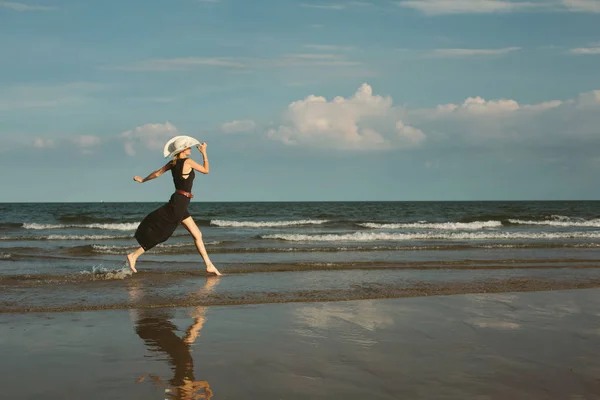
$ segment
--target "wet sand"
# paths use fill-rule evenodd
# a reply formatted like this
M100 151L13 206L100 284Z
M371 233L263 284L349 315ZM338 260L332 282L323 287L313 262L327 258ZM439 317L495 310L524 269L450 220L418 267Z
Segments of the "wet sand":
M229 274L209 291L201 289L207 278L203 271L186 271L163 273L141 271L133 276L114 271L95 275L86 275L15 277L0 280L0 313L87 311L96 310L253 304L299 302L313 302L397 298L478 293L527 292L531 291L600 288L600 268L564 268L549 268L466 269L456 268L419 270L401 269L385 269L315 270L309 274L304 271ZM140 297L134 293L144 293Z
M173 398L254 399L414 399L600 399L600 288L527 293L491 293L378 300L189 307L185 308L139 309L41 313L0 313L0 373L3 399L43 399L165 399L167 394L179 393ZM199 294L215 293L225 279L209 278L196 289ZM141 285L128 292L132 301L140 301L151 294L148 288Z

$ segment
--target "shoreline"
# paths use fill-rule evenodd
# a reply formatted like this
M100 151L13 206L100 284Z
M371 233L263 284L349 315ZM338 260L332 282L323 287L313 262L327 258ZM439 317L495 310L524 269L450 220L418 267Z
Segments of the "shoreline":
M559 281L548 279L513 278L509 279L492 279L484 281L430 283L432 282L410 282L403 286L391 284L378 284L366 283L346 289L307 290L272 292L247 292L215 294L211 293L195 296L189 293L182 297L165 299L159 294L153 293L140 301L130 299L126 302L110 304L86 305L87 299L79 300L77 305L71 305L50 307L46 306L27 306L19 308L17 301L4 301L0 303L0 314L58 313L63 312L85 312L110 310L152 309L198 307L252 305L294 303L340 302L362 300L376 300L484 294L527 293L591 289L600 288L600 278L583 280ZM227 279L226 275L222 278L206 276L206 281ZM56 287L48 291L59 291L63 288Z

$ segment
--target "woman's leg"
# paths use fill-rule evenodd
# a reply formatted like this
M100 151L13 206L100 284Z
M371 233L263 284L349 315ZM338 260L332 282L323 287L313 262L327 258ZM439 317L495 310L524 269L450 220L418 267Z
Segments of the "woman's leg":
M202 240L202 235L199 229L192 218L193 217L188 217L181 222L185 227L192 235L194 239L197 248L202 257L206 265L206 271L218 275L222 275L213 264L209 258Z
M136 273L137 271L135 267L136 262L138 257L146 251L141 247L140 246L137 250L127 255L127 259L130 267L133 272Z

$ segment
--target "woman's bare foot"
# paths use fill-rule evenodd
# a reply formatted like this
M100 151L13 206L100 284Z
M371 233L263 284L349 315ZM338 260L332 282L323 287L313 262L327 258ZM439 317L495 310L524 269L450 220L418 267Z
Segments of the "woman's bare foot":
M136 262L136 258L133 257L133 254L128 254L127 257L130 269L134 272L132 273L137 273L137 271L135 267Z
M218 276L220 276L222 275L215 266L211 263L208 266L207 264L206 272L208 273L212 273Z

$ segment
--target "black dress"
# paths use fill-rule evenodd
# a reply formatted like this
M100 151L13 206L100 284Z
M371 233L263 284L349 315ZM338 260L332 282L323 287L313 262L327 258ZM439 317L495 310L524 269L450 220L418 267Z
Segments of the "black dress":
M187 209L191 199L175 191L171 197L168 203L153 211L144 218L138 227L135 233L135 237L142 248L146 251L167 240L171 236L182 221L190 216ZM177 160L175 165L171 169L173 180L176 190L180 190L191 193L195 173L193 169L185 179L183 175L183 166L186 158Z

